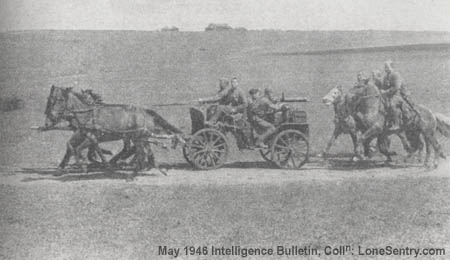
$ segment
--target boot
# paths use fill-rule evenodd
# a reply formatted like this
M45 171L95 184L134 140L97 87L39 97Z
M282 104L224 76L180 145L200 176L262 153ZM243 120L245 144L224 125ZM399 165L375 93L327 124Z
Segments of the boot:
M394 132L396 132L400 130L400 120L399 116L396 115L394 119L393 120L392 125L389 129L389 131Z
M268 148L268 146L264 143L268 137L274 133L275 132L275 128L273 127L274 128L270 128L264 133L259 136L256 143L255 144L257 148Z

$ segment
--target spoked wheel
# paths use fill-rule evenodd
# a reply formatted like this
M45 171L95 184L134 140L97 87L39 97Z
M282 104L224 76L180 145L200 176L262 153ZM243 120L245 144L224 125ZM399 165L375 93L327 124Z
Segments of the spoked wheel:
M197 168L203 170L215 169L221 167L226 161L228 155L229 149L225 135L219 131L211 128L205 128L195 133L192 138L188 141L186 145L186 149L183 149L183 153L186 153L186 157L187 161L193 164Z
M260 149L259 152L262 157L265 161L273 163L272 158L271 160L272 156L271 149L270 147L266 149Z
M305 164L308 159L309 149L309 144L307 139L305 135L301 132L297 130L290 129L280 132L274 139L271 148L272 160L278 167L286 169L299 169Z

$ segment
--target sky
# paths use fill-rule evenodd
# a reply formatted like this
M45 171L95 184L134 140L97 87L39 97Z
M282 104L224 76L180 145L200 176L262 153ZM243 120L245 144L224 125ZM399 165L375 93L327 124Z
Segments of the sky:
M210 23L227 23L233 27L245 27L249 29L315 30L362 30L371 29L375 30L442 31L450 31L450 0L0 0L0 31L52 29L99 30L156 30L166 26L175 26L184 31L201 31Z

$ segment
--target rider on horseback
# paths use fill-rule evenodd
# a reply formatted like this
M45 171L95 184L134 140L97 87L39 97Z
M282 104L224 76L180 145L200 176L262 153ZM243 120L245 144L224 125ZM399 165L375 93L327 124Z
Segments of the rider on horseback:
M386 74L384 78L381 93L386 99L388 113L390 114L392 122L392 127L388 130L393 131L397 131L400 129L402 112L401 105L402 107L404 99L411 107L412 104L409 98L409 95L406 89L405 82L402 76L398 72L394 70L393 62L389 60L385 62L385 70Z

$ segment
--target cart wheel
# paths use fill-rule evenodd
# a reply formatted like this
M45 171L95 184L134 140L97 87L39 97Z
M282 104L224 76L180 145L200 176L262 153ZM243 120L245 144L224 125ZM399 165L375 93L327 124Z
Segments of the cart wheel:
M298 169L302 167L306 162L308 160L309 148L308 140L302 132L292 129L281 131L276 137L275 137L271 148L272 160L278 167L286 169Z
M186 149L187 161L192 163L196 168L203 170L215 169L221 167L226 161L228 155L229 149L225 135L219 131L215 129L210 128L206 128L196 132L186 145Z
M195 166L189 158L189 147L186 143L184 146L183 144L182 150L183 156L188 163L192 166Z

